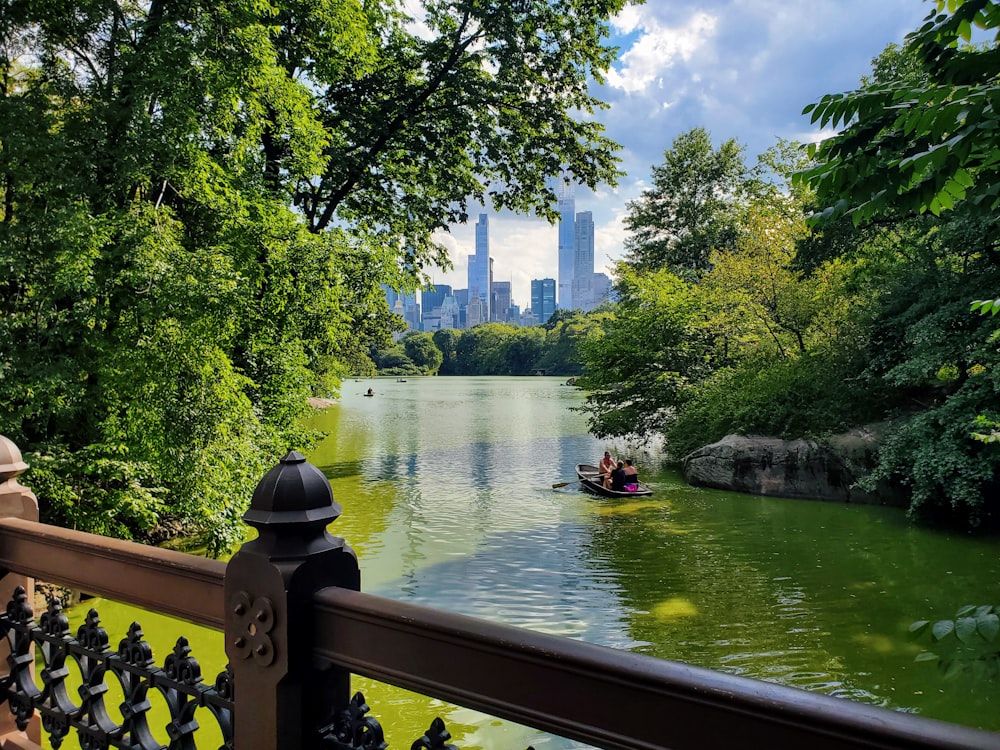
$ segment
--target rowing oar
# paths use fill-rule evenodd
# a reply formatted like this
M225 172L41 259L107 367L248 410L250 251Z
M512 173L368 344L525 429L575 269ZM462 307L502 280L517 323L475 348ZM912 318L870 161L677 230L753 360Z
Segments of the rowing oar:
M564 487L577 482L581 481L579 478L575 480L558 483L552 484L553 489Z
M592 481L596 481L601 478L600 475L594 476L596 477L579 478L575 480L558 483L552 485L553 489L564 487L584 480L585 479L589 479Z

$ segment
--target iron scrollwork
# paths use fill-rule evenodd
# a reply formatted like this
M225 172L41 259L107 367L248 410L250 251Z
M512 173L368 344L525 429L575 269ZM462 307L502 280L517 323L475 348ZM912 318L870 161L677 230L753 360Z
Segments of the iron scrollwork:
M219 724L225 748L232 749L234 700L232 674L228 667L211 686L203 684L200 667L185 638L181 637L161 668L156 667L151 649L138 622L133 623L115 651L110 650L108 636L95 609L90 610L74 638L59 600L53 599L37 625L23 588L18 587L0 620L0 632L11 644L10 674L0 682L0 703L7 702L19 728L25 729L35 712L40 713L42 726L54 748L58 748L71 729L76 729L82 750L104 750L111 747L135 750L165 750L149 727L150 689L158 691L171 714L166 729L172 747L195 748L194 734L198 727L196 709L205 709ZM119 724L110 716L106 700L109 679L119 682L124 700L119 709L123 721ZM75 662L80 672L79 705L69 696L70 661ZM44 687L39 689L32 674L34 644L45 660L40 676Z
M336 750L385 750L387 744L384 740L382 727L376 719L365 715L370 711L362 692L357 692L346 707L337 714L334 722L320 730L321 737L325 745Z
M415 741L411 746L411 750L458 750L457 746L446 743L452 737L446 728L443 720L439 717L435 717L426 733Z

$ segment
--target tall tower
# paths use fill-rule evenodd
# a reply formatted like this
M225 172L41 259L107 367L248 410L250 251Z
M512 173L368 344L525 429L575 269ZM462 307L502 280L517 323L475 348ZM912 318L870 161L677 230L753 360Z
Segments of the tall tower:
M531 279L531 310L537 322L543 324L549 320L555 310L556 304L556 283L553 278Z
M587 211L578 213L575 218L573 297L575 307L582 310L591 310L594 306L593 282L594 270L594 224L592 212Z
M574 275L575 235L574 217L575 213L575 200L572 187L564 184L560 189L558 204L560 215L558 235L558 306L562 309L573 309L575 305L572 292Z
M491 260L489 256L489 239L488 214L481 213L475 227L475 254L469 256L468 279L468 291L471 304L472 297L478 297L482 302L482 315L481 322L489 321L489 310L491 291L490 287L491 275Z

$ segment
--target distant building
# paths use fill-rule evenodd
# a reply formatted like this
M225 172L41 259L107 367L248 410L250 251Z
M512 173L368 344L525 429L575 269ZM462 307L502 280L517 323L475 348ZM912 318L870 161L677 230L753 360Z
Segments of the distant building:
M594 273L593 278L592 292L593 294L593 307L597 307L609 301L611 290L611 280L605 273Z
M489 230L488 215L482 212L475 227L475 254L468 257L468 290L470 299L477 296L481 301L484 315L483 320L489 320L489 311L491 292L490 286L491 276L491 260L489 256Z
M556 307L556 280L551 278L531 279L531 311L535 320L538 324L544 324L554 314Z
M574 233L574 266L572 288L573 304L574 308L586 311L595 307L593 286L594 268L594 224L592 212L586 211L575 214Z
M472 328L482 323L487 322L488 308L482 299L477 296L470 296L469 303L466 309L466 328Z
M575 307L572 291L574 277L575 247L575 200L571 187L565 185L561 187L558 203L558 208L560 215L558 230L558 286L557 305L563 309L571 309Z
M510 318L511 296L512 293L510 281L498 281L492 283L491 312L491 321L496 322L509 322Z
M441 313L439 323L439 328L443 329L460 327L460 312L456 299L452 294L444 299L441 308Z
M458 315L454 328L461 329L467 328L467 310L469 298L468 289L456 289L453 293L458 309Z
M404 318L409 329L420 330L420 305L416 302L416 294L406 294L397 291L385 284L380 284L386 298L388 307L393 312Z
M452 286L445 284L435 284L432 289L421 291L421 306L422 310L421 331L436 330L440 325L441 309L446 298L452 296Z

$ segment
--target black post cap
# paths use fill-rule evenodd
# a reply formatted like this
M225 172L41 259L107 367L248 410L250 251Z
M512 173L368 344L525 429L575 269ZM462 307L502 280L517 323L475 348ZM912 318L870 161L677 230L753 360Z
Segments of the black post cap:
M342 509L334 499L328 479L318 468L307 462L305 456L293 450L280 459L280 463L269 471L260 482L254 492L249 509L243 516L244 521L255 527L296 524L327 525L341 515Z

